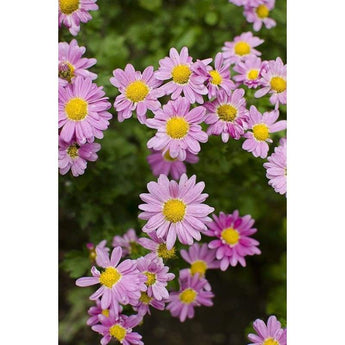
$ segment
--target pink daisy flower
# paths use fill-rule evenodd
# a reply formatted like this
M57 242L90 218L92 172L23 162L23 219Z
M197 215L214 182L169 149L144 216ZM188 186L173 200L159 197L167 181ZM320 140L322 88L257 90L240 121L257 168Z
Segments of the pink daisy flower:
M122 254L122 250L120 246L113 249L110 257L101 250L96 249L97 259L97 264L101 267L105 269L101 274L94 265L91 270L92 277L83 277L76 280L76 285L80 287L84 287L99 284L102 286L94 293L90 297L91 300L96 300L101 297L101 309L108 309L111 305L116 314L119 312L120 308L119 304L128 304L130 300L137 300L140 298L141 292L147 290L145 283L146 279L145 275L139 273L135 261L127 259L119 264Z
M147 160L150 165L153 175L157 177L161 174L167 175L168 177L169 173L174 180L178 180L182 174L186 173L186 169L185 162L193 164L199 161L199 157L187 151L186 154L186 158L184 162L180 161L176 158L171 157L168 151L164 154L160 151L151 150L151 154L147 158Z
M188 47L183 47L180 53L174 48L170 48L169 57L162 58L159 62L160 66L155 75L157 79L164 81L165 80L170 80L168 83L162 86L162 90L164 90L165 94L170 95L173 100L177 99L183 91L184 96L188 99L191 104L196 103L203 104L204 101L202 95L206 95L208 92L204 84L205 78L199 75L193 71L193 66L192 57L188 55Z
M171 292L169 299L169 303L165 309L170 310L172 317L179 317L180 321L183 322L188 318L194 318L194 307L205 306L209 307L213 305L212 299L215 295L210 291L205 291L205 285L207 285L207 280L203 278L199 280L199 275L197 274L193 276L188 275L187 279L179 280L180 286L180 290L177 292Z
M133 253L137 253L138 251L138 241L137 243L138 238L134 229L130 228L123 236L116 235L113 239L112 246L115 247L120 246L122 249L122 257L125 257Z
M155 117L152 119L148 119L146 125L151 128L157 129L155 136L148 141L147 146L148 148L160 151L165 155L169 150L169 154L172 158L176 158L181 161L186 160L187 155L187 151L195 155L199 153L201 149L199 142L205 143L208 139L208 135L202 131L200 124L204 121L205 117L206 109L201 106L196 107L191 110L189 101L185 98L181 97L174 101L170 101L160 109L155 112Z
M89 251L89 257L92 262L96 262L97 257L96 250L97 249L105 253L103 254L108 256L109 248L106 247L106 240L102 240L99 244L96 245L96 248L93 243L87 243L86 246Z
M204 122L210 125L207 130L207 134L221 135L223 143L228 142L230 136L237 140L244 134L244 131L247 127L248 116L247 115L246 102L244 96L244 89L237 89L229 94L223 91L220 91L217 97L214 101L206 103L205 107L207 110L207 116Z
M96 300L96 306L93 306L88 309L89 319L87 320L87 324L88 326L92 326L100 322L99 320L99 316L102 315L106 316L104 317L109 317L109 309L102 309L100 300Z
M276 21L269 17L270 11L274 8L275 4L275 0L262 0L255 5L246 5L244 11L244 15L249 23L253 23L253 27L254 31L259 31L264 24L267 29L270 29L276 25Z
M266 176L269 180L268 184L272 186L277 193L282 194L286 194L287 188L287 143L286 138L282 138L280 141L280 145L274 149L274 153L266 159L269 161L263 164L266 170Z
M275 105L277 110L280 104L287 104L287 84L286 80L287 72L287 66L283 64L283 62L279 56L275 61L273 60L268 61L266 67L262 70L262 74L261 83L263 88L256 91L255 96L256 98L260 98L268 93L271 94L270 100L271 104Z
M281 324L276 317L272 315L268 318L267 325L260 319L254 320L253 327L257 334L249 334L248 337L252 343L248 345L287 345L287 330L282 328L281 329Z
M157 300L153 297L147 296L149 295L145 292L141 292L141 296L137 305L134 305L133 308L140 316L143 316L147 314L151 315L150 306L156 309L161 311L165 309L165 300Z
M287 121L283 120L276 122L279 116L279 111L275 110L262 114L257 110L255 106L250 107L249 115L248 128L253 131L247 131L244 135L245 138L247 138L244 142L242 146L243 149L251 153L256 157L266 158L269 148L268 143L274 142L270 138L270 133L277 132L286 129L286 122Z
M262 62L260 58L255 56L252 56L247 58L244 62L240 62L234 66L234 71L240 74L235 75L233 78L237 83L243 84L250 88L256 88L260 85L261 73L262 70L266 64L266 61Z
M264 42L264 40L254 36L251 32L247 32L235 37L233 42L225 42L225 46L222 48L223 52L224 59L232 64L236 64L246 59L251 56L260 56L262 52L260 52L254 48L258 46Z
M67 143L70 143L74 138L79 145L83 145L87 142L93 142L95 137L99 139L103 138L103 132L109 125L109 121L113 116L107 111L111 106L103 90L103 87L99 87L95 84L89 78L85 79L83 77L77 76L72 84L69 84L65 87L59 87L59 129L61 127L60 138Z
M59 139L59 158L58 165L60 170L60 174L64 175L70 170L72 171L72 175L76 177L83 174L87 166L87 161L95 161L99 158L96 152L100 151L101 145L97 143L88 143L81 145L79 145L75 142L68 144Z
M157 98L164 94L157 88L163 83L155 77L153 67L151 66L147 67L143 72L135 71L134 67L130 64L127 64L124 70L119 69L119 68L113 71L114 77L110 78L110 82L116 87L117 87L121 94L116 97L114 105L115 108L118 113L118 119L120 123L132 116L132 112L136 110L138 120L142 124L146 122L146 114L148 109L153 111L158 109L161 105Z
M63 23L67 27L72 35L76 36L80 30L80 22L85 23L92 19L92 17L88 11L98 10L98 6L96 3L97 0L59 0L59 17L58 15L59 28Z
M79 47L77 42L74 38L69 44L66 42L60 42L58 48L58 52L59 66L58 71L59 81L59 85L65 86L72 81L75 76L81 76L93 80L97 78L97 74L91 72L87 70L87 69L96 64L97 60L94 58L82 58L82 55L85 53L86 49L85 47Z
M139 205L139 210L145 211L139 214L140 219L148 220L142 230L147 233L156 231L158 237L166 239L166 246L168 250L172 249L176 241L176 235L182 244L192 245L194 239L198 241L201 239L200 232L207 229L205 223L211 220L208 216L215 209L203 203L209 195L202 192L205 186L204 182L200 182L196 184L196 176L194 175L188 179L187 175L183 174L178 183L173 180L169 181L165 175L160 175L157 182L149 182L147 186L149 193L143 193L139 196L146 204Z
M218 239L212 241L208 244L209 248L216 249L216 257L220 262L220 269L225 272L229 265L236 266L238 262L244 267L246 266L245 256L257 254L262 254L258 247L259 242L249 236L257 232L257 229L252 228L254 221L249 214L240 218L239 213L236 209L232 214L227 214L220 212L219 217L213 216L214 221L208 225L209 230L205 232L205 235L215 237Z

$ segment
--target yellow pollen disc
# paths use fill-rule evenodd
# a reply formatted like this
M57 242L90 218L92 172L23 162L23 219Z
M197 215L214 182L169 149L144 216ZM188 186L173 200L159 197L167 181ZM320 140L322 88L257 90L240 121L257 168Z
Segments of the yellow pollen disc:
M59 66L59 70L58 75L59 77L68 81L68 82L72 82L71 81L74 76L74 71L75 69L73 65L68 62L64 62Z
M280 345L279 342L272 338L268 338L264 341L263 345Z
M219 118L224 121L230 121L232 122L236 117L237 113L237 109L233 106L229 104L225 104L220 106L217 108L217 113Z
M256 10L256 12L259 18L263 19L268 17L269 13L269 8L268 10L267 6L263 5L259 5Z
M141 302L145 304L149 304L151 302L152 298L148 296L146 292L141 292L141 296L139 300Z
M163 159L164 157L165 161L172 162L177 160L177 158L172 158L170 155L169 151L168 151L164 154Z
M107 317L109 317L109 310L108 309L104 309L103 311L102 309L102 315L103 315Z
M127 333L125 328L120 325L117 324L110 327L109 332L111 336L115 338L120 342L125 338L126 334Z
M143 273L145 274L147 278L146 285L149 286L153 285L156 281L156 275L152 273L148 272Z
M223 230L221 234L221 238L228 244L232 246L237 244L239 242L240 236L238 231L230 227Z
M175 247L171 248L173 249L168 250L165 243L160 243L157 250L157 255L162 258L165 259L170 259L175 257Z
M196 260L198 261L194 261L191 265L191 271L192 275L196 274L197 273L202 276L206 274L205 273L207 269L207 265L205 261L201 260Z
M280 93L286 90L286 80L280 77L273 77L270 82L271 88L273 90L277 92L278 93Z
M263 124L258 124L253 126L253 134L256 140L261 141L265 141L269 136L269 130L267 126L268 125L261 123Z
M76 145L75 144L70 146L69 146L67 150L67 154L73 159L77 157L78 157L78 149Z
M174 139L180 139L184 137L188 132L189 128L189 124L188 123L183 117L180 117L176 116L178 117L173 117L168 120L166 124L166 131L169 136Z
M182 303L188 304L192 303L195 299L197 295L197 293L194 289L188 288L181 293L180 292L179 299L180 299Z
M167 220L173 223L178 223L176 222L182 221L185 215L186 205L185 203L178 199L171 199L164 203L163 210L163 214Z
M174 67L172 71L172 77L174 82L180 84L186 84L189 80L189 78L192 72L191 72L190 68L186 65L178 65Z
M121 275L118 271L118 270L112 267L107 267L103 273L102 272L99 279L101 284L106 286L110 288L120 280L121 276Z
M246 42L242 41L238 42L237 42L234 47L235 54L242 56L245 55L249 54L251 49L250 45Z
M213 70L208 73L211 75L212 79L211 78L211 83L215 85L220 85L222 82L222 77L218 71L217 70Z
M257 79L259 74L259 70L255 69L250 70L247 74L247 79L249 80L253 80Z
M96 252L95 249L92 249L89 254L89 257L91 261L94 261L95 260L97 255L96 256Z
M59 0L59 3L60 11L65 14L70 14L77 10L79 7L79 0Z
M72 98L66 103L65 107L65 111L67 115L67 118L74 121L80 121L84 119L87 116L88 112L88 103L84 100L80 98Z
M138 80L129 84L126 89L126 97L134 103L139 102L144 100L149 92L149 87L142 81Z

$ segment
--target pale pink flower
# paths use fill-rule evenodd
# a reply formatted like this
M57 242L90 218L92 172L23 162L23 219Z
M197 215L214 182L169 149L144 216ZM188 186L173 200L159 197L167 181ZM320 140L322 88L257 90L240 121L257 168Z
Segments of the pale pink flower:
M253 23L253 27L254 31L259 31L264 24L267 29L269 29L276 26L276 21L269 17L270 11L274 8L275 4L275 0L261 0L255 5L245 5L244 11L244 15L249 23Z
M244 62L240 62L234 66L234 69L238 74L232 77L237 82L245 85L250 88L256 88L260 85L261 73L266 64L266 61L262 62L260 58L255 56L252 56L247 58Z

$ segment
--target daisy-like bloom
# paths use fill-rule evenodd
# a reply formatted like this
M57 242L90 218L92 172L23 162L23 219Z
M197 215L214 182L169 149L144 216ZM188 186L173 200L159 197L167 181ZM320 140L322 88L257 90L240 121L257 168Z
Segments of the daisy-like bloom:
M69 44L66 42L60 42L58 48L58 56L59 62L58 69L59 85L65 86L72 81L75 76L82 76L86 78L93 80L97 78L97 74L91 72L86 69L96 64L97 60L94 58L82 58L82 55L85 53L86 49L85 47L79 47L77 42L74 38Z
M271 104L275 105L277 110L280 104L286 104L287 100L287 84L286 80L287 72L287 67L282 61L280 57L275 60L270 60L262 71L261 83L263 86L263 88L256 91L255 96L256 98L260 98L268 93L271 94L270 100Z
M269 17L270 11L274 8L275 4L275 0L262 0L255 6L247 5L244 9L244 15L249 23L253 23L253 27L254 31L259 31L264 24L267 29L270 29L276 25L276 21Z
M171 158L176 158L181 161L186 160L187 155L187 151L195 155L199 153L201 149L199 142L204 143L208 141L208 135L202 131L201 123L204 121L205 117L206 109L201 106L196 107L190 110L191 105L187 99L181 97L174 101L170 101L160 109L155 112L155 117L152 119L148 119L146 125L151 128L157 129L155 136L148 141L147 146L149 149L153 149L157 151L161 151L165 155L168 151Z
M101 309L108 309L111 304L116 314L120 309L119 303L124 304L128 304L130 300L139 300L142 291L146 291L147 288L145 284L146 276L139 272L136 266L136 262L128 259L119 264L122 255L122 251L121 247L117 247L112 250L110 260L108 255L98 248L96 249L97 259L97 264L105 270L101 274L94 265L91 270L92 277L83 277L76 280L76 285L80 287L84 287L99 284L102 286L94 293L90 297L91 300L96 300L101 297Z
M147 292L142 292L138 304L133 306L133 309L138 312L139 315L143 316L147 314L151 315L150 306L151 306L156 309L161 311L165 309L165 301L163 300L157 300L153 297L148 296Z
M209 230L205 232L205 235L218 238L216 240L212 240L208 245L210 249L216 249L216 257L220 262L220 268L223 272L230 266L236 266L238 262L244 267L246 266L245 256L257 254L262 254L258 247L259 242L249 236L257 232L257 229L252 228L254 221L249 214L240 218L239 213L236 209L232 214L226 214L221 211L218 218L215 214L213 217L214 221L208 224Z
M163 95L162 90L156 89L163 83L155 77L153 67L151 66L147 67L143 72L135 71L134 67L130 64L127 64L124 70L119 69L119 68L113 71L114 77L110 78L110 82L116 87L117 87L121 94L116 97L114 105L115 108L118 113L118 119L120 123L132 116L132 112L136 110L138 120L142 124L146 122L146 114L148 109L153 111L159 109L161 104L156 98Z
M166 246L168 250L172 249L176 241L176 236L182 244L193 245L193 239L198 241L202 238L200 232L207 229L205 223L211 221L211 218L207 216L214 211L214 208L202 203L208 198L208 194L202 192L205 186L204 182L196 183L196 177L194 174L190 179L185 173L180 178L179 183L173 180L169 181L166 175L160 175L157 182L149 182L147 186L149 193L143 193L139 196L146 204L139 205L139 210L145 211L139 214L140 219L148 220L142 230L147 233L156 231L158 237L166 239Z
M109 121L113 116L107 111L112 105L108 102L102 87L98 87L96 84L92 83L91 79L77 76L72 84L69 84L65 87L59 87L59 129L61 127L60 138L67 143L70 143L74 137L79 146L88 142L93 142L94 138L103 139L103 130L109 126Z
M79 145L75 142L68 144L61 140L59 140L59 158L58 165L60 170L60 174L64 175L70 170L72 171L72 175L76 177L83 174L87 166L87 161L95 161L99 158L96 152L100 151L101 145L97 143L88 143L81 145Z
M157 79L164 81L165 80L170 80L167 84L163 85L162 88L166 94L170 95L173 100L177 99L183 91L184 96L188 99L191 104L195 103L203 104L204 101L202 95L206 95L208 92L204 84L206 79L193 71L193 66L192 57L188 55L188 47L183 47L180 53L174 48L170 48L169 57L162 58L159 62L160 66L155 75Z
M253 327L257 334L249 334L248 337L252 343L248 345L287 345L287 330L282 328L280 323L274 315L268 317L267 326L263 320L259 319L255 320L253 324Z
M272 143L272 139L270 139L270 133L277 132L286 129L286 122L287 121L283 120L276 122L279 116L279 110L274 110L270 112L266 112L262 114L257 110L255 106L250 107L249 115L248 128L252 131L248 131L243 135L246 139L243 143L242 148L247 151L252 153L256 157L266 158L269 148L268 143Z
M262 52L260 52L254 48L258 46L264 42L264 40L254 36L251 32L247 32L242 34L239 36L235 37L233 42L225 42L225 46L222 48L225 61L229 61L231 65L232 64L236 64L246 59L251 56L260 56Z
M113 248L114 247L120 246L122 249L122 257L138 252L138 241L137 243L138 238L134 229L130 228L123 236L117 236L119 235L114 236L112 244Z
M173 179L178 180L182 174L186 173L186 167L184 163L185 162L193 164L198 162L199 158L195 155L187 151L186 154L186 158L184 162L180 161L176 158L171 157L168 151L164 154L160 151L151 150L151 154L146 158L151 167L154 176L159 177L160 174L163 174L167 176L170 174Z
M109 317L109 309L102 309L100 300L97 299L95 302L96 302L96 305L89 308L88 313L90 317L89 318L87 321L87 325L90 326L92 326L100 322L99 320L99 316L102 315L106 317Z
M269 180L268 184L272 186L277 193L282 194L286 194L287 186L287 142L285 137L280 140L280 145L274 149L274 153L266 159L269 161L263 164L266 170L266 176Z
M260 58L255 56L252 56L247 58L244 62L240 62L234 66L234 71L240 74L235 75L233 78L236 82L243 84L250 88L256 88L260 85L261 73L262 70L266 64L266 61L262 62Z
M179 317L180 321L183 322L188 318L194 318L194 307L205 306L209 307L213 305L212 299L215 295L210 291L206 291L205 286L209 284L205 278L200 279L198 274L193 276L189 275L186 279L179 279L180 286L180 290L177 292L171 292L169 299L169 303L165 309L170 310L172 317Z
M248 116L247 115L246 102L244 96L244 89L237 89L228 94L224 91L220 91L216 99L205 104L205 108L207 109L207 116L204 122L210 125L207 130L208 135L221 135L222 140L224 143L228 142L230 136L237 140L244 134L244 131L247 127Z
M92 17L89 13L89 11L93 11L98 10L98 5L96 4L97 0L59 0L59 17L58 15L59 28L63 23L67 27L72 35L76 36L80 30L80 22L85 23L92 19Z
M108 255L109 250L110 249L106 247L106 240L103 240L95 247L93 243L87 243L86 246L89 251L89 257L92 262L96 262L97 255L96 253L96 249L103 251L106 254L104 255Z

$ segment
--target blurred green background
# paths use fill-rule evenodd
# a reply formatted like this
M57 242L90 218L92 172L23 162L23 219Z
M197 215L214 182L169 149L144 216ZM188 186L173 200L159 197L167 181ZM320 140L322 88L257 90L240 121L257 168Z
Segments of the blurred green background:
M221 211L229 213L238 208L240 215L250 214L256 221L257 233L253 236L260 241L261 256L248 257L246 269L239 266L225 271L209 271L207 275L215 294L213 308L197 308L195 319L181 323L168 312L153 311L151 317L145 317L143 325L137 328L146 345L165 344L209 345L214 344L239 345L248 343L246 336L256 318L267 319L267 315L274 314L286 325L286 197L278 194L268 185L262 160L241 149L243 140L223 143L219 137L212 136L207 143L202 145L199 163L187 166L187 175L197 174L197 180L206 182L207 204L216 208L216 215ZM87 310L92 304L87 298L94 289L75 287L75 278L89 274L90 264L85 244L107 239L109 247L114 234L122 234L131 226L140 234L143 222L138 219L139 194L146 191L146 184L154 178L146 159L149 152L145 143L156 133L133 119L118 123L112 107L113 120L103 139L98 161L89 164L85 174L75 179L69 174L59 177L59 260L60 264L59 289L59 341L61 345L99 344L100 336L86 326ZM91 70L99 75L95 82L103 87L112 104L117 94L109 80L115 68L123 68L130 62L139 71L150 65L159 67L158 60L168 55L170 47L181 48L186 45L194 59L214 57L224 44L243 32L252 31L252 25L246 22L241 8L222 0L98 0L99 11L91 12L93 19L82 26L76 40L87 49L85 57L96 57L97 63ZM259 48L264 60L274 59L279 56L286 62L286 0L278 0L270 16L277 21L277 26L270 30L264 28L253 34L266 40ZM252 90L246 90L247 106L256 105L261 112L272 109L267 97L258 100L254 99ZM63 26L59 31L59 41L71 42L72 37ZM171 262L171 269L175 272L188 265L177 259ZM270 154L284 133L275 133ZM286 107L281 107L280 119L286 118Z

